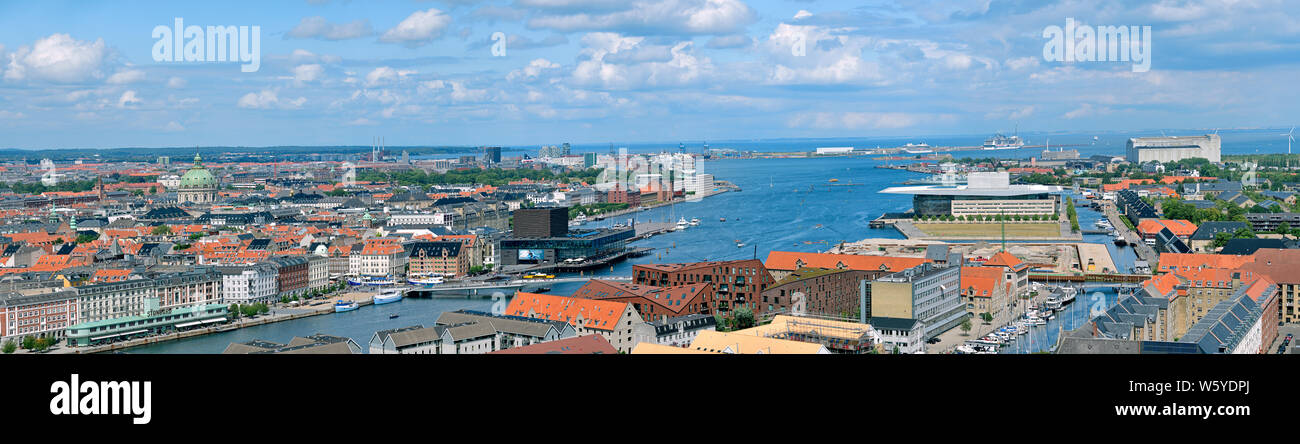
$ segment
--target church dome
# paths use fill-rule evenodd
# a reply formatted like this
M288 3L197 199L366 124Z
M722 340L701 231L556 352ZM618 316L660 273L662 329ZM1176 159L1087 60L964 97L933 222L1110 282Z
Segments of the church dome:
M179 186L182 190L189 189L213 189L217 188L217 181L214 175L201 164L201 157L196 154L194 166L183 175L180 180Z

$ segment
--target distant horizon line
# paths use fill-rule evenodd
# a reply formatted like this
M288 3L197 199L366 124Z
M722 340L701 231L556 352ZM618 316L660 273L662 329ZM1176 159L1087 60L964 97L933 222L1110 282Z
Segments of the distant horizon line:
M371 145L264 145L260 146L244 145L199 145L197 146L172 146L84 147L40 148L2 147L0 151L62 151L85 150L103 151L120 150L160 150L232 148L242 149L301 148L371 148ZM462 145L385 145L384 149L423 148L476 149L486 147L517 148L569 144L586 146L607 144L624 145L673 144L697 141L707 144L709 139L688 138L675 141L630 141L612 142L608 141L586 142L565 142L522 145L488 144ZM887 136L792 137L748 138L719 138L716 142L748 142L808 140L897 139L939 137L984 137L974 133L950 133L938 134ZM1270 131L1280 129L1284 131L1290 127L1276 127L1198 128L1172 128L1125 130L1079 130L1027 131L1026 134L1082 134L1086 133L1103 134L1143 133L1148 132L1219 131Z

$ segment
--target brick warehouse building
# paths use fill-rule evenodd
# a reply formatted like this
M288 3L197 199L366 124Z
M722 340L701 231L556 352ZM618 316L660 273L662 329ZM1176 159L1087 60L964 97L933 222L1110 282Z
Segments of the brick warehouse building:
M791 313L795 303L796 293L804 296L804 313L821 315L858 317L865 302L869 312L871 280L890 273L886 271L874 271L816 268L802 268L786 274L786 277L761 292L760 311L764 313Z
M776 282L762 262L755 259L729 261L668 264L642 264L633 266L633 283L640 285L649 285L663 287L710 283L714 285L715 313L726 313L737 307L747 306L757 315L763 313L766 306L760 304L760 294Z

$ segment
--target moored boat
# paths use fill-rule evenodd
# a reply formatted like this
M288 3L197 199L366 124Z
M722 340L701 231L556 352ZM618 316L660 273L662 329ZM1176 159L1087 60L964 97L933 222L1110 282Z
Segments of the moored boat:
M334 307L336 313L351 311L356 310L359 306L359 304L355 302L348 302L343 300L339 300Z
M430 286L440 284L442 284L444 281L443 277L437 276L426 276L422 277L416 277L408 278L408 283L419 285L423 285Z
M396 302L400 301L403 297L403 290L390 290L373 296L372 300L375 305L379 305Z

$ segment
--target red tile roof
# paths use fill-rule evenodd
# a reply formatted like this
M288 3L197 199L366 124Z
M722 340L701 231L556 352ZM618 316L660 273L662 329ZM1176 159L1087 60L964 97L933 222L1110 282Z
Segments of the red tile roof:
M1184 220L1143 219L1139 224L1137 228L1140 233L1153 235L1159 232L1163 228L1168 228L1175 236L1184 237L1190 236L1196 231L1197 226L1189 221Z
M992 266L1009 268L1017 272L1030 266L1012 254L1005 251L1000 251L984 262L983 266Z
M997 291L999 285L1005 285L1003 277L1003 270L992 267L968 266L961 267L960 284L963 296L971 296L987 298L991 298Z
M578 327L581 318L581 326L590 329L612 331L629 304L624 303L581 298L518 292L507 307L505 314L566 322Z

